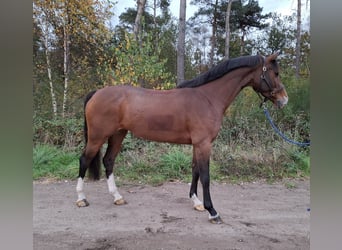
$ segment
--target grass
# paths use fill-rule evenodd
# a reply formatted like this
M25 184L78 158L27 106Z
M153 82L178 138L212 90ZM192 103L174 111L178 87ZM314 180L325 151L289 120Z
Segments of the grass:
M309 152L305 150L301 150L297 147L286 144L256 147L245 142L242 146L236 142L225 145L220 141L214 143L210 165L210 171L211 179L216 181L243 182L261 179L272 182L286 178L292 178L305 177L310 175L310 163ZM175 145L162 143L148 142L127 136L123 144L122 150L116 160L115 173L119 182L129 182L154 185L159 185L166 181L173 181L177 180L187 182L191 182L192 147L184 145ZM64 179L76 179L79 165L78 161L80 153L73 151L68 151L58 147L49 145L36 145L33 151L33 177L35 180L43 178L51 178L59 180Z
M78 158L80 158L76 152L71 152L60 149L58 147L49 145L36 145L33 149L33 179L35 180L43 178L64 179L72 179L76 177L78 173L79 162Z
M192 158L189 153L191 148L188 146L184 146L167 144L163 144L151 142L146 142L136 139L133 142L129 135L128 139L123 142L123 149L116 162L116 175L126 180L145 184L158 185L166 181L180 180L187 181L191 176L191 164ZM139 145L138 149L132 150L132 143L135 143Z

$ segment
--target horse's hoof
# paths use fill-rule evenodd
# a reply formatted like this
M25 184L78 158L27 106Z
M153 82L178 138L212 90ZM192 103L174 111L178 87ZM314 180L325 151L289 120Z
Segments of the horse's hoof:
M197 211L201 211L199 212L205 211L205 209L203 205L201 204L199 205L194 206L194 209Z
M213 218L210 218L209 221L213 224L222 224L223 222L220 216L219 215Z
M115 205L123 205L128 203L122 198L121 198L115 201L114 202Z
M89 202L85 199L80 200L76 201L76 205L79 207L85 207L89 206Z

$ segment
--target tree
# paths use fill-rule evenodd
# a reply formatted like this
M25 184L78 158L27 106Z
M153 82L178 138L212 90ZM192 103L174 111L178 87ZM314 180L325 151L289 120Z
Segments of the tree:
M295 31L292 26L293 20L292 16L285 16L283 17L276 14L272 14L271 19L272 17L272 22L270 26L266 31L264 35L267 37L263 38L259 38L260 41L265 42L261 50L266 54L271 54L279 50L283 52L287 50L293 46L293 41L295 38Z
M142 47L139 44L135 39L135 35L131 33L125 32L124 37L114 48L116 60L116 63L114 71L112 84L129 84L135 86L140 86L146 88L150 88L165 89L173 87L171 74L165 71L165 66L166 60L161 60L159 57L159 51L155 51L152 35L146 33L146 37Z
M180 84L185 78L184 74L185 48L185 32L186 12L186 0L180 0L179 25L177 49L177 84Z
M146 0L137 0L137 16L136 14L134 29L133 29L135 36L136 40L140 42L138 43L141 43L141 22L143 14L145 8Z
M192 28L203 25L208 26L209 23L211 27L210 43L209 62L208 61L209 67L214 65L217 53L217 45L218 29L223 26L224 28L224 22L221 20L224 20L225 14L224 8L225 4L222 3L225 1L213 0L196 0L198 1L192 0L191 4L199 6L198 10L191 19L192 24Z
M225 58L227 59L229 58L230 40L230 15L232 3L238 0L228 0L227 8L226 13L225 30Z
M153 3L152 10L153 8L153 35L156 49L157 48L159 48L159 44L161 29L162 26L170 21L171 16L169 11L170 1L171 0L154 0ZM157 12L159 8L161 12L161 16L157 16Z
M164 64L166 72L167 72L173 75L177 75L177 28L178 24L171 15L169 10L170 0L159 0L153 1L153 5L149 6L147 1L142 17L141 34L144 34L141 38L142 44L148 43L151 38L154 44L154 49L150 55L151 56L155 56ZM119 16L120 23L115 28L115 36L116 44L126 40L125 33L133 33L133 28L135 24L135 20L137 13L137 9L129 8ZM152 14L148 12L152 10ZM146 52L149 50L143 50Z
M296 68L295 74L297 78L299 78L300 66L300 54L301 36L301 0L297 0L297 23L296 40L296 53L295 70Z
M233 55L237 56L250 53L253 47L252 45L247 47L249 41L245 40L250 30L255 29L264 29L269 25L265 22L270 14L261 15L262 9L255 0L250 0L245 4L246 0L213 0L209 1L205 0L191 1L191 3L199 6L198 10L190 20L192 24L192 30L198 29L199 31L201 25L208 26L208 22L211 28L209 61L208 63L209 67L227 55L232 48L233 50ZM202 40L206 39L200 31L195 34L202 36ZM239 53L234 53L237 47L239 48ZM229 18L227 15L229 12Z
M110 9L113 6L105 1L97 1L93 0L84 2L80 2L75 0L47 1L35 0L33 4L33 21L37 24L37 28L43 32L35 34L41 42L41 46L36 48L45 52L46 62L44 66L47 70L48 74L47 79L50 85L52 103L56 104L52 110L55 115L59 109L62 118L74 108L70 104L71 100L71 95L78 94L83 95L90 87L81 88L89 82L94 86L94 79L98 80L102 78L105 72L100 72L111 64L113 60L112 56L107 54L106 44L109 42L110 32L106 25L106 21L110 19L111 15ZM36 66L37 57L33 57ZM46 81L43 77L39 77L39 79ZM55 101L53 97L52 90L54 91Z
M51 6L49 6L47 2L38 2L39 4L34 4L34 16L37 17L34 21L34 36L36 40L35 46L34 47L37 54L41 46L44 51L45 57L46 68L49 85L51 97L52 109L53 116L56 118L57 116L57 102L56 97L55 90L52 78L52 72L51 66L49 49L50 45L49 44L50 36L49 29L51 29L51 24L50 26L49 20L51 17ZM36 43L41 39L41 45Z
M233 30L239 30L240 36L240 55L243 55L245 50L245 38L248 33L252 28L263 29L269 25L267 23L263 23L269 16L270 18L270 13L264 15L260 13L262 13L262 9L259 5L257 1L253 0L249 0L245 6L243 3L245 1L239 0L241 1L234 2L232 6L232 11L231 15L232 21L231 20Z

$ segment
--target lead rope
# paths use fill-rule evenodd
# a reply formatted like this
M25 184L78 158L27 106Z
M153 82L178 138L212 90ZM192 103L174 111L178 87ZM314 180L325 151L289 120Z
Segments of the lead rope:
M262 107L266 117L270 123L275 132L280 136L286 141L290 143L295 145L304 147L306 146L310 146L310 141L308 142L300 142L294 141L285 136L276 126L273 121L266 106L264 101L263 103L261 103L260 107Z

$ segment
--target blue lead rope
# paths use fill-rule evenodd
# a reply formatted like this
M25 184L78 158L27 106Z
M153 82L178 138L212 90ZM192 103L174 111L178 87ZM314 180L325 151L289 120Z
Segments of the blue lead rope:
M293 144L300 146L310 146L310 142L297 142L290 139L285 136L276 126L272 120L269 113L267 108L263 104L263 110L265 114L266 117L277 134L280 136L286 141Z

